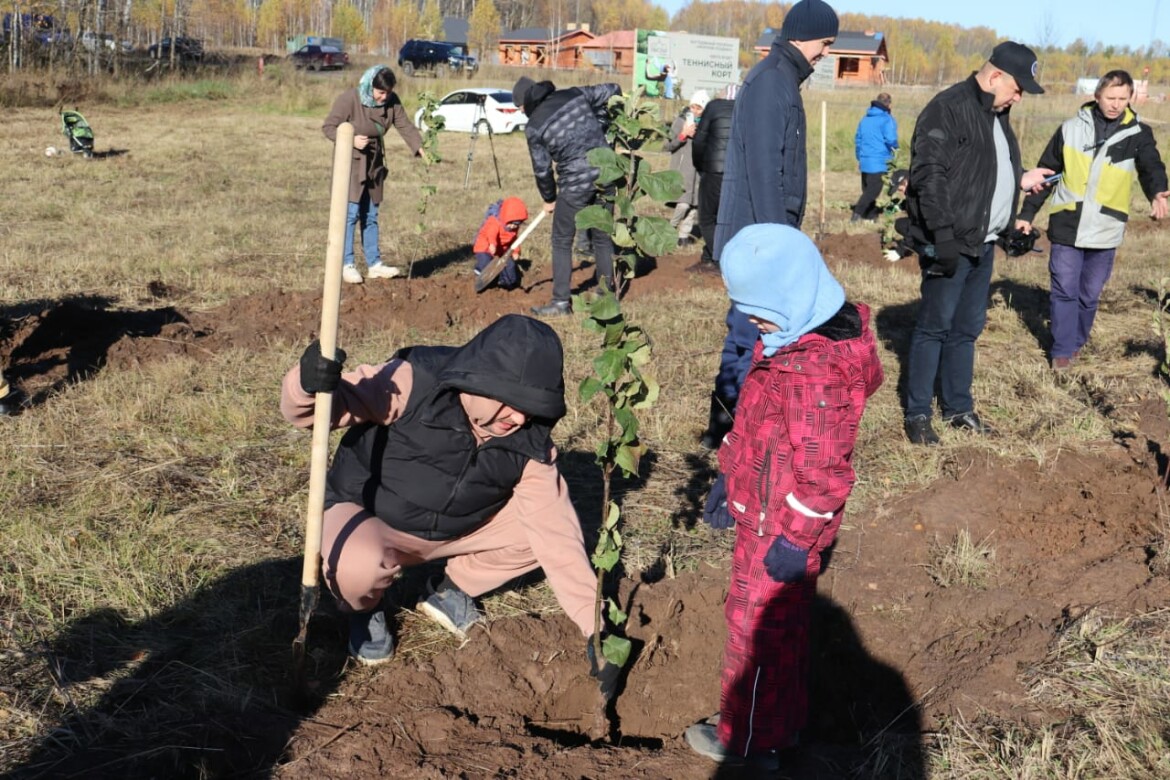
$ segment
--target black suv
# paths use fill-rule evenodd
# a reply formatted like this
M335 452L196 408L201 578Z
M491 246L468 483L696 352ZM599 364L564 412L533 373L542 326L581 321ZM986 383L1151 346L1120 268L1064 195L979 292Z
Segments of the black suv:
M202 60L204 53L202 40L186 37L179 37L174 40L176 59L198 61ZM148 54L151 59L169 59L171 54L172 38L166 37L159 43L153 44L148 47Z
M466 53L464 46L452 43L412 39L407 41L401 48L398 58L398 64L407 76L412 76L421 71L432 71L438 76L465 74L469 78L475 74L478 69L476 58Z

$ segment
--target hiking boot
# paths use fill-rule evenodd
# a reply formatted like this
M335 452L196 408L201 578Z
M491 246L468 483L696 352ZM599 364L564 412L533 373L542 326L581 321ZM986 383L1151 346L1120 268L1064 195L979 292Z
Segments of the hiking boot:
M688 727L685 732L685 740L694 751L719 763L724 766L750 766L768 772L778 772L780 767L779 755L775 750L743 756L730 753L717 737L717 725L707 722L701 722Z
M354 265L344 265L342 272L342 278L344 282L352 284L362 284L364 280L361 274Z
M571 303L568 301L557 301L555 300L543 306L531 307L532 314L541 317L552 317L568 315L572 313Z
M382 263L378 263L368 267L366 275L370 278L384 278L388 279L397 277L401 275L401 270L396 267L386 265Z
M931 446L939 444L940 440L932 426L930 417L926 415L914 415L905 419L904 424L905 434L911 443Z
M380 605L376 610L349 614L349 641L348 648L350 656L360 664L371 666L377 665L390 661L394 654L394 643L392 635L387 624L386 610Z
M969 430L974 433L982 435L991 435L995 432L993 428L982 421L974 411L971 411L949 417L947 421L952 428Z
M466 640L468 632L472 626L483 621L484 617L472 598L452 582L449 577L445 576L437 589L428 583L430 595L419 604L419 610L436 623L462 640Z

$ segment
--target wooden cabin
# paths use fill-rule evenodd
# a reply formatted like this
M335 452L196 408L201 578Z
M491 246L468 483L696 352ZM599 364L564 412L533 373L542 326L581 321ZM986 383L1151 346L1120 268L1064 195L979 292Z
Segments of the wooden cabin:
M621 30L599 36L581 46L586 60L585 66L601 72L629 75L633 73L635 46L635 30Z
M585 55L584 46L596 38L585 25L571 25L559 33L555 33L549 28L523 28L503 34L498 41L500 65L527 67L562 69L592 69L592 65Z
M854 84L871 86L885 84L885 67L889 60L886 38L883 33L870 31L860 32L841 31L827 53L834 61L834 82L839 85ZM760 36L753 48L761 59L766 56L779 31L768 27Z

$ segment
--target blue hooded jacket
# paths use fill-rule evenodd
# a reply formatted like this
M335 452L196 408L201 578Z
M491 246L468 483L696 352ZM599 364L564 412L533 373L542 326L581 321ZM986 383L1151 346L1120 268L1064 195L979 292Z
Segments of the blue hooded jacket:
M858 126L855 137L855 147L861 173L885 173L888 163L893 157L894 151L898 148L897 125L889 109L874 100Z

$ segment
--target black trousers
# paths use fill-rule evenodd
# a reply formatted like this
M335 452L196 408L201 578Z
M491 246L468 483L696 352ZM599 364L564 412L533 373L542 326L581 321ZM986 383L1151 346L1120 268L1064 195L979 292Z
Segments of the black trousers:
M878 216L879 212L875 205L881 191L884 173L861 173L862 193L853 210L854 217L861 219L874 219Z
M704 245L700 262L714 262L713 250L723 177L723 172L702 173L700 178L698 196L698 222Z
M575 219L578 212L596 201L598 192L594 189L579 191L571 190L558 192L553 218L551 243L554 282L552 296L553 301L570 301L573 245L577 231ZM603 277L612 291L614 283L613 246L610 236L599 230L588 230L595 261L595 277L600 281Z

